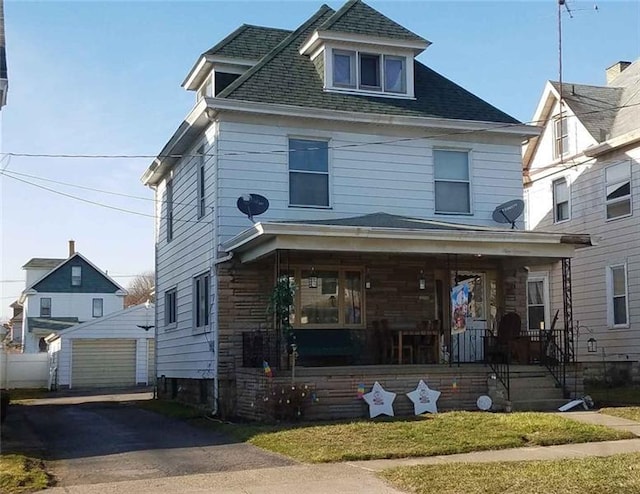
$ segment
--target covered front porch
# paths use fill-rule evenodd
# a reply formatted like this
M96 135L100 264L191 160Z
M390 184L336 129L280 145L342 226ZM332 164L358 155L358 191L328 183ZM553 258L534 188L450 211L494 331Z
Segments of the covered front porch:
M358 384L369 389L375 380L410 391L420 379L430 379L429 385L443 392L442 398L445 408L475 408L476 397L489 391L490 378L501 384L508 399L512 365L550 364L556 366L569 355L561 353L566 342L564 323L571 307L557 307L562 315L553 332L529 318L527 303L527 274L536 267L568 262L576 245L588 245L589 236L566 236L458 225L386 215L372 215L320 223L259 223L225 245L235 258L225 273L223 288L252 313L266 310L275 284L284 282L295 288L286 323L275 320L243 325L240 312L229 327L229 351L236 355L234 377L238 415L255 416L257 403L267 387L280 383L303 383L313 388L316 397L330 405L310 408L323 416L362 416L360 402L354 401ZM248 279L259 280L260 295L251 301L237 299ZM265 375L265 362L274 376ZM225 328L221 319L221 339Z

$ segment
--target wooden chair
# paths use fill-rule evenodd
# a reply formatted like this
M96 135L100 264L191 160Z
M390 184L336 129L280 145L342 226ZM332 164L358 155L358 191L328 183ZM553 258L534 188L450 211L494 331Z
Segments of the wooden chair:
M380 325L383 341L385 341L387 350L386 363L393 363L397 362L398 352L399 354L398 341L397 336L393 334L387 319L381 319ZM408 363L413 363L414 354L413 349L413 345L407 342L403 342L402 348L401 363L405 363L405 355L408 356Z
M499 324L497 338L498 344L504 351L508 352L511 361L517 362L521 364L528 364L530 360L530 348L532 343L530 337L521 334L521 319L519 315L513 311L504 315Z
M418 363L437 363L438 341L439 332L438 329L438 321L428 320L430 321L422 321L417 324L417 330L422 334L416 335L417 341L416 351L417 355Z

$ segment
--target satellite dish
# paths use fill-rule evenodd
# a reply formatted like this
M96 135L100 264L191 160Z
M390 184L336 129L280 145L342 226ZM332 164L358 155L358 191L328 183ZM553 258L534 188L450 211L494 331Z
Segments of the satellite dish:
M520 199L516 199L504 203L496 207L492 215L493 220L499 223L510 223L514 230L516 221L524 211L524 201Z
M246 194L238 198L237 202L237 206L240 211L248 216L248 218L253 222L253 216L257 216L266 212L269 207L269 200L263 196L256 194Z

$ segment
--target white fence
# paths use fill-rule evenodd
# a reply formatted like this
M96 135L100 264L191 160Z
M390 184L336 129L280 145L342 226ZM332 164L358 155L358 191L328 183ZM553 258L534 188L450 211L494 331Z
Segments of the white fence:
M5 389L20 388L43 388L48 386L49 370L48 353L43 353L33 354L7 353L0 351L0 387Z

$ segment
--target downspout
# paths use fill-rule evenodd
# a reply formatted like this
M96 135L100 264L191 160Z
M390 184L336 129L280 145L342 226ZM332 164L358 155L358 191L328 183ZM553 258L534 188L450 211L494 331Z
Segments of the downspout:
M158 388L157 384L158 380L158 312L159 308L158 300L158 238L159 230L158 213L157 186L153 185L148 185L154 193L154 240L155 244L154 249L154 290L155 294L154 305L154 365L153 394L153 400L158 399Z

